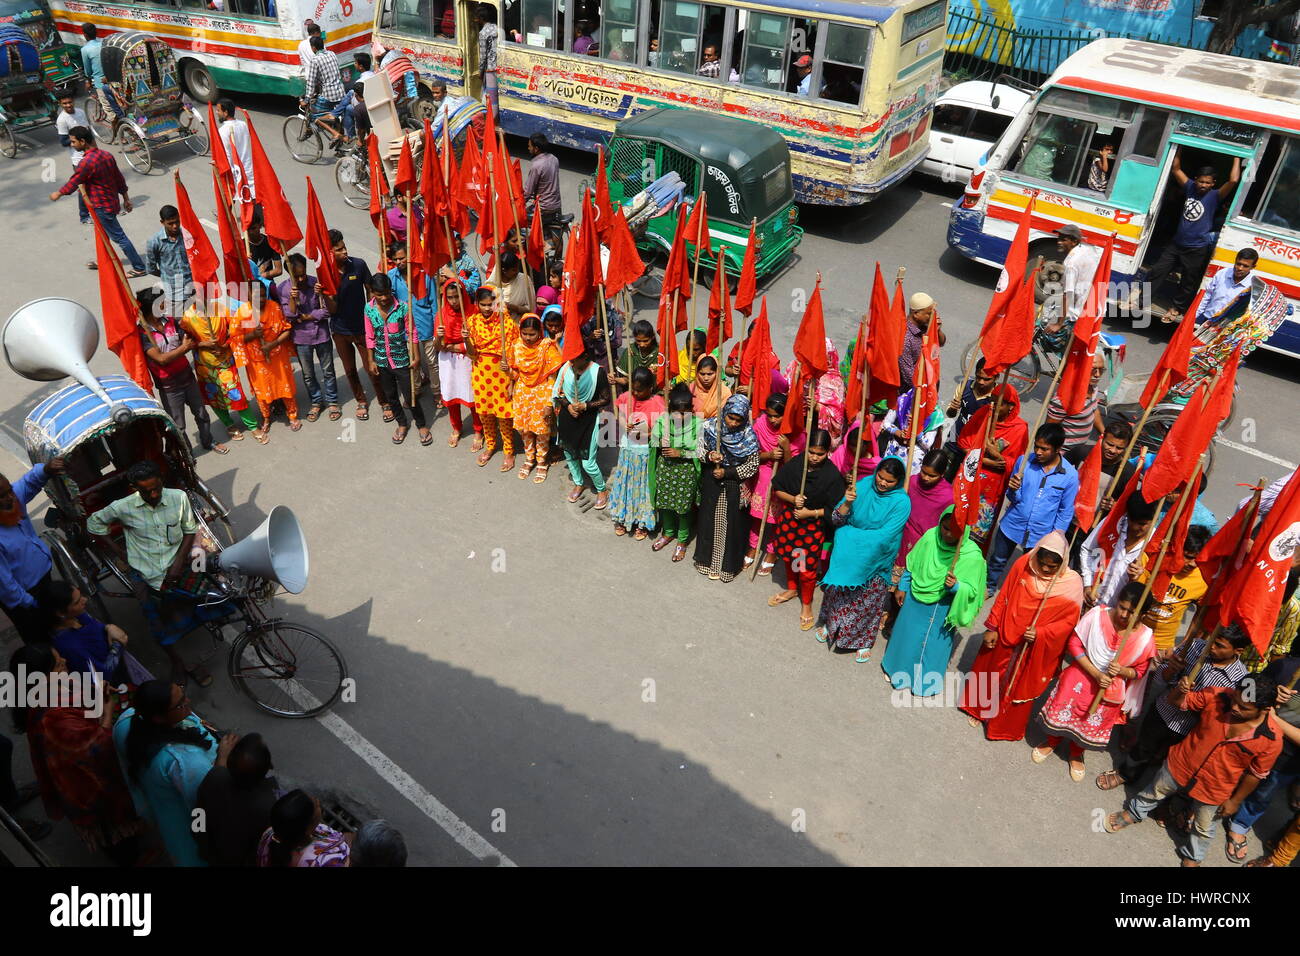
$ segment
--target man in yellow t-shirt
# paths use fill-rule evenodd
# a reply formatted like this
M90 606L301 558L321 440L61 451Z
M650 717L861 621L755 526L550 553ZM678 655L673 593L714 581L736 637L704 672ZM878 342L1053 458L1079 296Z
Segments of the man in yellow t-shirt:
M1196 556L1204 546L1209 537L1208 529L1201 526L1191 526L1188 530L1183 549L1183 565L1172 577L1162 605L1156 612L1160 621L1152 630L1158 653L1161 658L1167 657L1174 645L1186 611L1190 605L1198 602L1206 593L1208 586L1196 563ZM1144 570L1139 579L1143 584L1147 579L1148 573Z

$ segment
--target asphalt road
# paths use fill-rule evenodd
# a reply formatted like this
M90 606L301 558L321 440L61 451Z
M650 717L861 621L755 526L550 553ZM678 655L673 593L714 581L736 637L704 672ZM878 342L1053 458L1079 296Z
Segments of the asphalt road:
M328 632L346 652L357 694L324 721L284 721L259 715L219 672L225 651L194 635L182 647L191 656L215 651L213 687L190 692L198 709L219 726L267 735L281 782L308 787L360 814L387 816L406 834L413 864L764 864L1174 865L1171 840L1152 824L1114 836L1099 831L1100 812L1119 808L1121 797L1070 781L1063 759L1033 766L1025 743L986 743L955 708L893 698L878 667L831 655L798 627L796 606L766 607L771 581L718 585L640 544L615 537L607 518L566 504L563 467L541 488L475 465L467 442L448 450L442 418L433 447L392 446L376 409L369 423L317 421L296 435L277 425L267 447L245 440L225 458L204 454L199 471L233 507L236 532L247 533L278 503L294 508L311 543L312 581L303 595L280 602L286 616ZM907 289L935 296L950 340L942 358L949 382L987 306L995 274L948 251L943 236L955 188L913 177L865 211L803 210L800 258L766 291L778 351L786 358L797 322L796 297L822 275L828 333L845 346L865 305L874 261L890 276L905 265ZM26 137L36 146L1 164L0 210L12 236L0 265L0 315L39 295L64 295L96 307L97 277L82 266L93 250L71 198L52 205L46 197L71 171L49 130ZM1237 425L1254 433L1226 435L1245 449L1221 448L1207 501L1223 521L1241 493L1234 483L1283 474L1296 457L1294 364L1258 352L1242 375ZM266 99L250 102L263 141L300 216L305 212L304 174L312 174L330 225L342 229L352 251L374 264L376 245L367 215L342 204L329 165L306 168L289 158L278 131L290 104ZM201 217L212 218L208 160L173 146L148 177L126 172L138 210L121 220L140 249L156 228L158 207L173 201L172 170L180 170ZM51 386L0 373L0 434L5 474L18 475L23 417ZM1128 369L1144 374L1164 343L1156 330L1114 329L1128 336ZM591 169L591 157L566 151L561 156L566 207ZM137 610L115 604L141 651L151 650ZM71 835L62 831L47 844L60 859L81 859ZM104 348L91 365L100 374L118 370L115 358ZM978 642L972 637L955 657L968 664ZM1110 767L1108 755L1092 754L1090 772ZM1226 865L1216 845L1208 865Z

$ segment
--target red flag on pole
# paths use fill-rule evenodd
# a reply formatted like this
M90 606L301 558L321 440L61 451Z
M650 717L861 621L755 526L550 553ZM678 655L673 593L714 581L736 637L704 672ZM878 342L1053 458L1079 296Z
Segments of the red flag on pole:
M1105 560L1109 561L1120 539L1119 522L1125 515L1128 501L1136 491L1146 470L1144 457L1125 486L1120 496L1115 502L1096 532L1095 547L1101 551Z
M964 458L953 483L954 507L953 519L955 531L975 525L979 519L982 490L982 477L980 471L980 461L983 449L977 448L969 451Z
M793 436L805 432L807 409L807 383L801 363L797 363L790 386L780 428L780 435Z
M705 354L710 354L731 338L733 333L729 281L725 267L725 256L726 246L721 246L717 255L715 271L708 308L708 327L706 339ZM818 301L820 307L820 297Z
M1146 561L1145 565L1148 570L1154 568L1164 539L1172 523L1173 531L1162 563L1152 583L1151 593L1156 601L1164 601L1173 575L1184 566L1184 546L1194 510L1197 488L1192 488L1186 492L1191 495L1191 500L1185 503L1176 523L1173 518L1178 510L1176 500L1167 510L1164 518L1150 538L1145 549Z
M657 388L661 390L679 373L679 366L671 310L671 297L661 296L657 316L657 334L662 361L658 362L656 368Z
M1254 539L1243 567L1231 576L1219 605L1219 620L1226 624L1238 624L1248 635L1260 655L1265 656L1275 628L1294 554L1300 542L1300 472L1296 472L1282 489Z
M938 382L941 374L939 353L940 347L938 340L938 318L937 309L932 314L931 322L923 339L921 352L918 363L918 393L913 400L913 412L918 435L922 434L931 415L938 406Z
M481 211L484 203L486 167L473 135L467 135L460 163L455 191L456 197L468 210Z
M982 346L985 375L999 375L1028 355L1031 348L1036 320L1035 286L1038 270L1034 270L1029 279L1018 288L1005 310L988 329L983 339Z
M1164 496L1188 479L1230 409L1241 350L1239 346L1221 372L1213 379L1202 384L1176 418L1155 457L1142 488L1144 498L1149 502Z
M757 243L755 221L751 220L748 238L737 289L733 304L734 309L749 319L751 314L756 293L756 249Z
M253 123L247 111L243 110L249 133L253 163L253 173L257 188L257 200L263 210L264 233L281 254L287 253L292 247L302 240L302 235L293 212L273 167L262 146Z
M896 404L898 390L901 384L898 362L904 339L906 317L896 314L890 300L880 267L877 261L869 306L869 323L866 361L871 375L866 403L873 405L883 399L892 407ZM863 347L860 340L858 348Z
M700 196L692 207L687 221L684 235L687 241L696 247L695 252L696 258L711 258L711 244L707 208L707 197L702 189Z
M106 344L117 356L127 374L146 392L152 394L154 387L138 332L141 316L138 304L93 205L87 201L86 206L92 218L95 232L97 268Z
M1210 583L1210 588L1199 603L1208 608L1217 605L1228 584L1243 565L1248 551L1250 535L1254 528L1259 511L1257 499L1252 495L1246 506L1239 508L1230 520L1210 538L1197 556L1197 563L1204 579Z
M822 303L820 291L820 277L818 277L812 294L806 307L794 340L794 353L805 378L818 378L827 371L828 361Z
M606 295L612 297L640 277L646 269L638 253L635 240L631 233L621 208L613 212L613 217L606 232L606 241L609 248L609 260L605 271Z
M1179 384L1187 378L1191 353L1194 342L1194 319L1203 295L1203 290L1198 292L1184 319L1180 322L1169 342L1166 346L1139 400L1142 407L1149 407L1162 398L1164 393L1156 395L1156 390L1161 387L1161 380L1165 379L1163 387L1165 391Z
M458 236L462 238L469 234L471 227L468 207L461 196L460 190L462 179L462 173L449 138L446 125L444 125L444 140L440 158L445 165L443 172L443 181L448 202L448 214L453 228ZM472 139L472 135L467 137L467 142Z
M1091 389L1091 374L1100 336L1102 319L1108 304L1114 233L1105 242L1087 299L1074 325L1073 333L1058 386L1057 396L1070 416L1081 414Z
M562 298L561 305L565 324L563 358L566 362L572 360L585 351L585 343L582 335L581 326L585 320L584 314L576 303L579 297L578 290L570 282L571 277L589 268L586 264L589 259L585 251L578 248L586 230L579 224L574 230L566 252L563 273L567 292Z
M193 209L179 173L175 172L174 176L176 197L183 240L193 282L205 290L218 282L219 260L203 227Z
M1019 219L1016 232L1007 255L980 333L982 337L987 335L996 321L1004 316L1015 300L1017 292L1023 284L1028 268L1028 240L1036 198L1031 196Z
M210 101L207 106L208 120L208 133L211 146L211 152L216 171L224 184L227 194L233 196L235 189L235 180L230 160L226 152L225 145L219 134L219 125L216 119L213 105Z
M1102 470L1102 441L1098 440L1078 472L1079 485L1075 501L1075 522L1085 535L1091 531L1097 510Z
M393 183L393 192L408 195L416 188L417 180L415 165L409 138L403 136L401 149ZM409 223L407 229L411 228Z
M772 389L771 361L772 347L765 295L761 303L758 317L745 342L740 361L740 383L750 386L751 418L755 420L763 413Z
M307 201L308 211L305 236L305 250L308 257L314 263L319 291L330 296L337 295L340 278L328 234L328 227L310 178L307 176Z
M227 286L233 284L241 288L252 281L252 273L244 242L231 211L231 207L220 176L214 167L213 174L213 183L216 200L216 215L222 254L222 263L224 275Z
M666 266L663 286L661 292L661 304L667 303L671 313L671 298L675 296L677 304L675 332L685 331L687 324L687 303L693 294L693 287L685 238L687 218L682 208L678 207L673 241Z
M611 246L611 235L610 231L613 224L613 211L611 202L605 162L606 157L605 150L601 146L598 150L598 164L594 203L594 207L596 215L596 232L602 244Z
M846 418L850 421L857 418L862 412L863 401L868 391L869 383L866 378L868 370L868 317L865 313L860 321L856 338L852 347L852 355L845 405Z
M541 208L539 203L534 203L532 218L525 248L525 259L531 268L540 271L545 263L545 238L541 215Z

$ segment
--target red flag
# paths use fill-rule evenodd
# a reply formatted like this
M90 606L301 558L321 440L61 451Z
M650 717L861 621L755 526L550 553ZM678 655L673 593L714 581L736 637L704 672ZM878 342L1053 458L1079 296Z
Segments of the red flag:
M583 234L587 231L580 224L574 229L566 252L563 272L567 293L561 298L562 312L565 323L563 359L569 361L586 351L581 329L586 316L576 304L579 297L578 289L570 284L571 277L587 268L583 263L588 261L585 251L578 248L583 241Z
M592 218L588 219L590 204L585 193L582 204L582 219L572 232L566 255L564 271L564 294L562 298L562 307L567 329L571 324L575 329L592 317L596 299L598 275L593 274L591 249L596 243ZM572 347L566 330L566 354Z
M393 192L408 195L416 188L417 179L413 156L409 138L403 136L401 149L393 183Z
M818 279L813 292L807 304L794 341L794 353L805 378L818 378L827 371L828 361L822 304L820 290L820 280Z
M233 195L235 187L234 176L229 157L226 152L225 145L219 134L219 125L215 116L213 105L210 101L207 106L208 118L208 132L212 156L216 171L224 184L227 194Z
M449 215L456 234L462 238L468 235L471 229L469 210L460 193L460 188L463 177L447 132L447 128L444 124L444 136L443 147L440 157L445 166L443 173L443 180L449 205ZM467 147L469 139L473 136L467 136Z
M938 383L941 372L939 355L940 347L938 340L938 317L936 309L932 314L931 322L923 339L921 352L917 367L917 383L913 403L917 434L921 434L928 420L938 405Z
M991 301L980 333L982 337L989 333L996 321L1005 316L1015 299L1017 292L1023 284L1028 267L1028 240L1036 197L1031 197L1022 213Z
M711 244L707 208L707 198L702 190L701 194L691 209L684 233L686 240L694 246L696 258L711 258Z
M631 233L621 208L613 212L613 218L606 233L609 250L609 260L605 272L606 295L612 297L632 282L640 278L646 268L638 253L635 240Z
M807 385L801 364L796 364L793 380L790 386L780 428L780 435L793 436L805 431L807 410Z
M708 308L708 326L705 353L709 354L731 339L733 334L732 321L732 308L730 296L729 280L725 268L725 254L726 246L721 246L717 255L715 271ZM820 299L818 295L818 304L820 309Z
M763 413L771 391L771 361L772 347L765 295L757 318L745 342L740 361L739 384L748 384L750 388L751 418L755 420Z
M227 286L234 284L240 287L252 281L252 273L244 242L232 214L229 200L220 177L214 167L213 174L213 183L216 202L216 215L222 252L222 263L224 275Z
M1265 656L1275 628L1295 550L1300 543L1300 471L1292 476L1279 494L1254 540L1246 560L1240 571L1234 574L1224 592L1219 607L1219 620L1227 624L1237 623L1249 636L1260 655Z
M982 479L980 464L983 449L977 448L969 451L964 458L953 483L954 509L952 518L955 531L978 524L981 503L982 487Z
M217 283L219 260L207 235L192 207L186 190L178 172L174 176L177 206L184 245L194 283L206 290Z
M94 225L96 244L96 257L106 344L118 357L126 373L146 392L152 394L154 387L138 331L141 318L138 304L93 205L86 203Z
M456 198L469 210L479 211L483 205L485 168L479 148L473 135L467 135L460 163L455 189ZM451 160L455 159L453 151Z
M273 167L261 144L250 115L243 109L249 133L253 163L253 174L257 187L257 200L262 208L265 234L280 254L286 253L303 238L293 212Z
M656 367L657 388L662 390L679 373L679 364L671 312L671 297L661 297L657 317L657 334L662 360Z
M1057 396L1068 414L1077 415L1081 413L1091 390L1091 375L1101 331L1101 321L1107 307L1114 237L1112 233L1103 247L1088 297L1074 325L1073 334L1058 386Z
M1144 456L1120 495L1096 532L1097 537L1095 545L1102 553L1107 562L1114 553L1114 549L1120 540L1119 522L1125 515L1128 501L1139 485L1146 470Z
M1029 279L1021 285L1003 313L986 332L982 342L985 375L998 375L1013 366L1027 355L1031 349L1036 320L1035 286L1038 270L1034 270Z
M606 155L602 146L598 150L598 164L594 203L595 212L597 216L596 223L596 232L603 244L611 246L611 228L613 224L613 212L611 204L605 161Z
M1145 549L1147 570L1154 568L1161 546L1172 525L1173 530L1169 545L1165 551L1165 557L1152 583L1151 594L1156 601L1164 601L1172 576L1185 565L1184 547L1194 508L1197 492L1196 487L1192 487L1186 492L1191 498L1185 502L1176 522L1174 518L1178 502L1168 509L1164 518L1150 539ZM1200 475L1198 470L1193 477Z
M239 203L239 216L242 228L246 232L251 224L256 208L256 201L248 184L248 176L237 154L233 154L231 158L234 168L238 171L240 186L236 197ZM248 199L244 198L247 193Z
M1188 479L1230 409L1241 350L1239 346L1217 377L1201 385L1175 420L1159 449L1143 484L1143 497L1150 502L1164 496Z
M864 314L859 324L857 335L852 346L852 356L845 405L845 415L850 420L856 419L863 411L863 401L868 389L867 373L868 367L868 316Z
M1185 380L1188 374L1191 351L1194 343L1194 319L1203 295L1203 289L1197 295L1164 350L1139 400L1142 407L1149 407L1163 397L1165 391ZM1161 379L1165 379L1161 393L1156 395L1157 390L1162 388Z
M545 263L545 238L539 203L534 203L532 220L530 224L525 251L525 259L531 268L540 271Z
M509 197L514 203L511 221L517 220L521 225L527 220L526 204L523 198L523 175L519 159L510 158L508 164L511 189Z
M869 325L866 360L870 373L869 393L866 400L869 405L885 399L892 408L896 404L898 390L901 383L898 361L902 348L905 331L906 317L898 315L891 304L880 267L877 261L869 308Z
M1090 453L1078 472L1078 489L1075 501L1075 522L1085 535L1090 532L1096 515L1102 470L1102 443L1099 439L1094 445Z
M1251 501L1237 511L1233 516L1205 545L1197 556L1197 563L1203 577L1211 585L1200 603L1206 607L1212 607L1218 603L1228 584L1244 563L1249 545L1250 533L1254 528L1259 509L1259 499L1252 494Z
M755 221L751 219L749 234L733 306L736 311L748 318L751 314L756 293L756 252L757 242Z
M693 294L693 287L685 238L686 218L684 211L679 207L677 213L676 224L673 241L666 266L663 286L661 292L661 305L667 302L671 310L671 298L676 297L676 315L675 332L685 331L687 324L687 303Z
M340 278L328 234L328 227L310 178L307 176L307 201L308 213L306 222L305 251L308 258L312 260L315 268L319 292L332 296L337 293Z

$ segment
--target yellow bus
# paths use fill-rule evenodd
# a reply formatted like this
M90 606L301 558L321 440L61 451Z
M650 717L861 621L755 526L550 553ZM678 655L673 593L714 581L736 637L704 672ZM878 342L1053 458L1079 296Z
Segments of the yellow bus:
M498 91L503 128L521 136L541 131L553 142L588 150L606 141L619 120L655 107L687 107L748 119L779 131L789 144L796 198L803 203L852 206L866 203L908 174L926 155L931 107L937 95L943 56L947 0L780 0L709 3L690 0L501 0L490 5L498 25ZM473 0L376 0L375 36L380 44L403 51L426 77L478 98L482 93Z
M118 31L141 30L162 38L173 50L186 88L192 97L205 103L216 99L219 91L301 95L304 74L298 50L305 37L305 21L310 18L320 25L326 44L338 57L347 79L352 63L351 52L368 48L372 19L371 0L123 0L117 3L94 0L50 0L56 23L65 40L82 45L81 24L95 23L101 39Z

